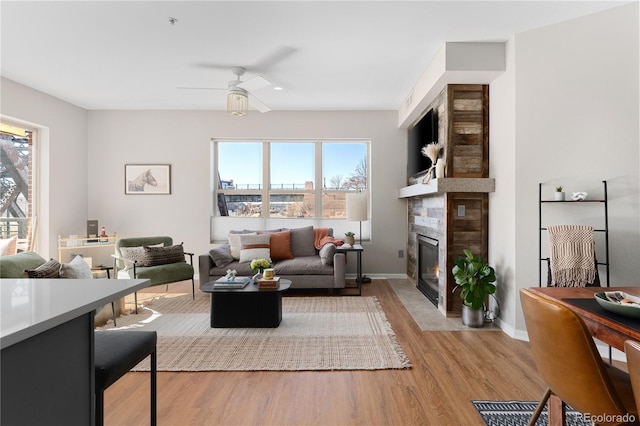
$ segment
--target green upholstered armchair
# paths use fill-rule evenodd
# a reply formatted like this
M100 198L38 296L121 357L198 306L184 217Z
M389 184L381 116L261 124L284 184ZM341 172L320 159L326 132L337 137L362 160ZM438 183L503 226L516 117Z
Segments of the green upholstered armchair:
M114 270L116 278L149 279L151 286L167 284L190 279L192 283L192 296L195 300L195 290L193 260L193 253L182 252L181 247L178 251L169 249L173 244L172 238L167 236L155 236L151 237L123 238L117 240L115 245ZM137 292L135 296L135 307L137 313ZM186 256L190 258L186 263Z

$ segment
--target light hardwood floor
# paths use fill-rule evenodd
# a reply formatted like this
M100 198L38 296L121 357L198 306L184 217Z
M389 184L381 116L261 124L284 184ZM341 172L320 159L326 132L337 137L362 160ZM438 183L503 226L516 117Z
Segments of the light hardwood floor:
M413 364L411 369L399 370L310 372L158 372L158 424L163 426L194 425L484 425L470 400L539 400L545 388L536 371L528 343L512 339L501 331L422 332L384 279L363 285L363 296L377 296L403 348ZM149 388L148 373L129 372L105 392L105 425L149 425ZM170 286L170 291L190 292L190 285L179 284ZM208 296L196 290L196 298Z

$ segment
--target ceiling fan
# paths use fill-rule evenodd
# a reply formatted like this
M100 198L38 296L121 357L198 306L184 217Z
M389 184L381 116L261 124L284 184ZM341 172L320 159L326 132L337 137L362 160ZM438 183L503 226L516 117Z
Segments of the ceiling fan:
M282 46L274 50L257 62L247 67L235 66L228 64L212 63L202 62L195 64L197 67L211 69L230 69L236 77L236 80L229 81L226 88L198 87L177 87L180 89L192 89L227 90L227 110L231 115L242 116L248 114L248 105L250 97L252 107L263 113L272 109L255 96L254 91L268 86L272 84L269 80L262 76L261 73L267 73L272 67L285 60L297 50L289 46ZM240 79L247 71L257 74L256 76L244 81Z
M218 90L227 90L227 112L235 116L247 116L250 96L252 106L260 112L264 113L272 110L251 92L271 85L271 82L262 76L258 75L242 82L241 78L246 72L245 67L234 66L230 69L237 78L228 82L227 88L190 87L180 86L177 89L195 89Z

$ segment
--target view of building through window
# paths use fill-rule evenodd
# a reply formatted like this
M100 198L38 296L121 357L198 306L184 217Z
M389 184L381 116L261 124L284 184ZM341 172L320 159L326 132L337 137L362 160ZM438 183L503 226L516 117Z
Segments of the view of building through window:
M290 218L302 217L345 218L346 192L367 190L368 141L301 140L297 141L215 141L217 186L215 190L216 214L220 216ZM269 205L266 210L262 205Z
M14 126L3 122L0 127L0 238L5 239L17 236L20 249L27 249L31 246L30 242L31 236L31 218L33 214L33 172L33 131Z

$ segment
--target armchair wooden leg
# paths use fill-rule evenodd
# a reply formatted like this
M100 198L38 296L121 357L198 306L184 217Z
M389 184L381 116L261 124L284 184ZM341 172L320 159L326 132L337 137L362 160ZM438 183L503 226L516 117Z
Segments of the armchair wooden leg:
M112 313L114 325L114 326L118 325L116 323L116 317L115 302L112 301L111 304L112 309Z
M528 424L528 426L534 426L545 406L551 395L551 389L549 388L548 387L542 399L538 405L530 420Z
M135 314L138 314L138 309L137 296L137 292L134 292L134 296L135 310Z
M195 300L195 282L193 277L191 278L192 284L192 300Z

